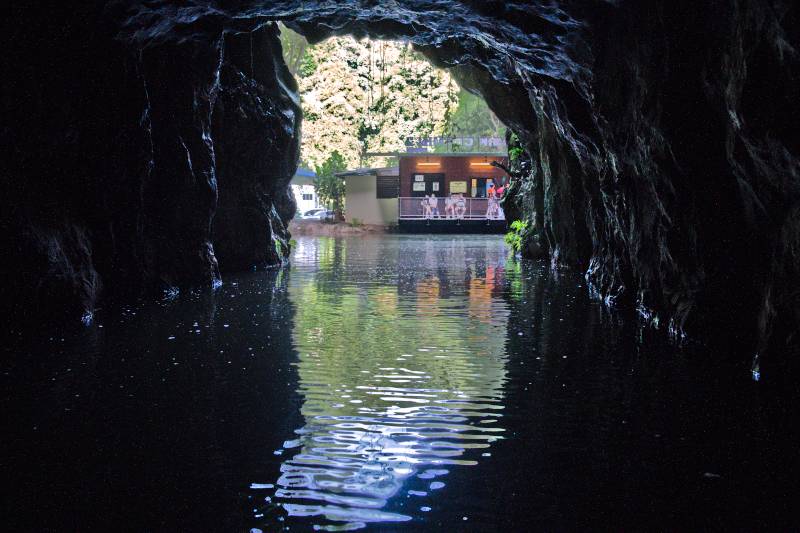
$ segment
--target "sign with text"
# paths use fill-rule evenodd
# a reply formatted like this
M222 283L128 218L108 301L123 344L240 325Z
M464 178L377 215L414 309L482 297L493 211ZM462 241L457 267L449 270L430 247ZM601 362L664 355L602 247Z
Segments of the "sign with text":
M460 194L458 193L467 194L467 181L451 181L450 184L450 193L453 194Z
M455 152L476 150L498 152L506 150L505 140L498 137L467 137L445 136L433 136L429 137L407 137L404 142L407 152L416 153L425 153L434 151L438 147L449 147L450 150Z

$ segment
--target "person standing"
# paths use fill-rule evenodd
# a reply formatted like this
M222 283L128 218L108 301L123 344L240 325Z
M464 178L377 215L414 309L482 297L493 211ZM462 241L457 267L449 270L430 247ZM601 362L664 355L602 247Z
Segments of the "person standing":
M462 219L465 217L466 209L466 201L462 193L458 193L456 197L455 211L455 215L457 219Z
M497 204L495 210L495 218L501 220L505 219L504 212L501 206L500 207L500 202L503 198L504 193L506 189L505 183L501 183L499 187L498 186L496 190Z
M487 203L486 218L491 219L495 218L497 209L496 189L493 181L490 181L487 190Z
M454 199L451 193L451 196L445 198L444 202L445 208L445 218L449 219L453 218L454 214Z
M424 219L429 219L431 214L431 208L430 206L429 195L426 194L422 199L420 203L422 210Z
M438 199L433 193L430 197L429 202L431 210L431 218L435 217L436 218L440 218L438 207Z

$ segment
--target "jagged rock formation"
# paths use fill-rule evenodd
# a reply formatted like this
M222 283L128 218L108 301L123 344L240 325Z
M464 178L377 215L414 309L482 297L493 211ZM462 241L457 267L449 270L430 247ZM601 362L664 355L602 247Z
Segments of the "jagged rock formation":
M262 228L254 247L273 242L274 222L292 210L280 198L281 172L290 171L297 155L290 129L293 89L281 74L271 20L281 20L313 41L341 34L410 40L435 63L448 66L461 84L481 93L498 116L518 134L533 165L523 197L517 200L525 216L535 220L547 252L559 262L585 267L593 285L606 300L633 303L644 316L679 335L727 331L748 354L761 353L773 362L797 361L800 196L798 116L798 7L788 0L725 0L714 3L616 0L500 1L257 1L180 3L163 1L99 3L50 9L14 6L5 44L3 125L4 237L13 256L13 296L27 303L58 299L61 304L91 309L102 279L107 289L152 284L210 283L217 275L216 238L226 232L212 227L218 192L232 186L221 219L230 228ZM279 171L227 166L237 159L235 137L251 130L257 135L277 135L268 149ZM230 250L234 265L277 258L254 250ZM231 129L216 122L213 111L219 104L237 123Z

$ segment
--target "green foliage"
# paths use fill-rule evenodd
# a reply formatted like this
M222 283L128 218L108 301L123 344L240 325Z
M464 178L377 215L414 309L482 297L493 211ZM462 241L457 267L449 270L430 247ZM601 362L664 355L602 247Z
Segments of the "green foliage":
M503 137L506 129L488 107L485 101L480 97L471 93L465 89L461 89L458 94L458 103L454 111L447 113L444 134L449 136L468 137L479 137L483 136L498 137Z
M302 77L307 77L312 75L316 71L317 67L317 63L313 56L309 51L305 51L299 69L298 74Z
M357 136L361 149L362 164L364 164L364 160L369 149L370 140L381 133L381 126L373 122L368 122L367 118L363 117L359 119L357 132Z
M511 132L508 143L509 147L508 151L510 160L512 163L517 161L524 152L523 148L519 145L520 141L516 133Z
M298 76L303 61L307 54L308 42L303 36L293 31L281 23L279 23L280 33L280 41L285 63L293 76Z
M328 205L336 213L337 218L341 218L344 206L345 188L344 180L335 175L347 169L346 161L342 155L337 151L333 151L323 164L315 168L317 176L314 183L317 194L324 204Z
M391 104L390 99L386 96L380 96L371 107L371 111L381 114L385 114L389 111Z
M528 221L522 221L518 220L512 222L510 226L510 231L505 234L504 240L514 254L521 252L524 241L527 236L529 225Z
M357 218L353 218L349 223L350 226L356 228L354 227L359 227L363 226L363 223L361 219Z
M358 121L357 137L360 142L365 143L372 137L380 133L380 127L373 123L368 123L368 121L363 118Z
M275 239L273 242L275 250L277 257L282 258L288 256L290 252L289 245L285 243L278 239Z

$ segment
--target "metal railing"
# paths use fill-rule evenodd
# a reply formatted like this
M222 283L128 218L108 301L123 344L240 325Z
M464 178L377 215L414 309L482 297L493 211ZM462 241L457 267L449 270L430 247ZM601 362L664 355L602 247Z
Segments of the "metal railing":
M448 220L505 220L503 211L499 204L498 200L493 198L447 197L398 197L399 207L399 220L423 220L427 219Z

